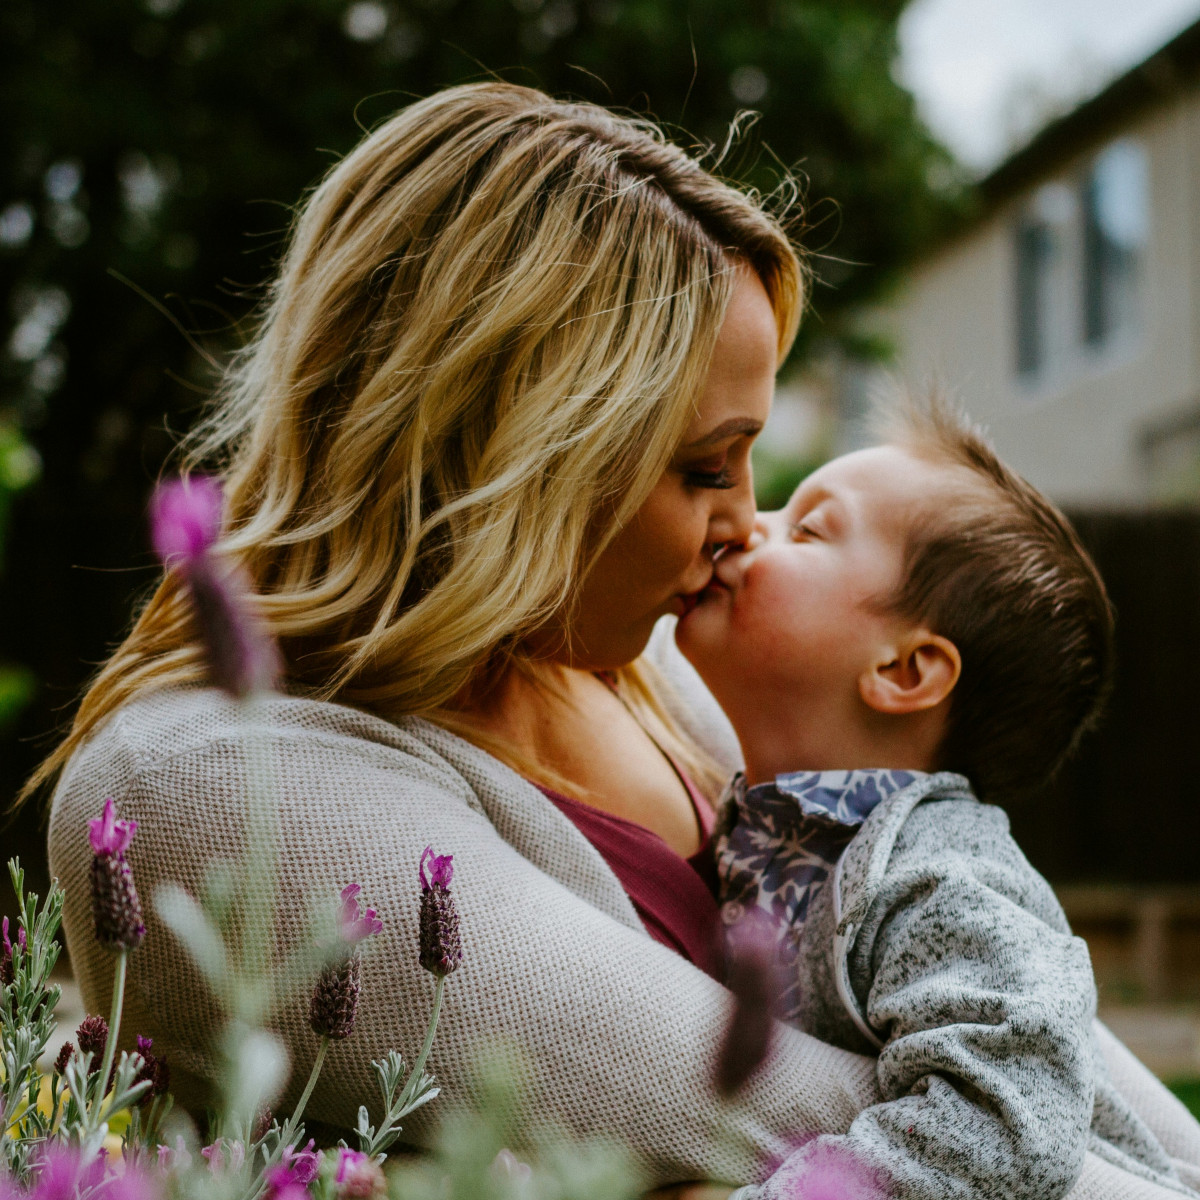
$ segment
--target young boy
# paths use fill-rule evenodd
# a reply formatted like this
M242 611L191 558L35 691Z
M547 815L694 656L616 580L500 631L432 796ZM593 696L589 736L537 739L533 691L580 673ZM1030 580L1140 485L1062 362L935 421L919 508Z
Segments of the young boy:
M776 918L786 982L782 1016L820 1038L877 1057L882 1102L861 1113L844 1137L816 1139L798 1150L766 1184L745 1193L768 1200L805 1195L803 1180L830 1153L846 1153L876 1174L883 1194L903 1200L1052 1200L1069 1192L1089 1149L1134 1174L1188 1196L1166 1153L1110 1083L1093 1031L1096 994L1086 946L1073 936L1051 890L1013 843L999 802L1025 794L1054 774L1095 719L1111 673L1111 613L1101 579L1067 521L1046 499L1002 465L978 432L940 404L899 414L886 444L835 459L805 480L782 511L763 515L749 544L719 557L713 584L677 627L676 640L730 718L746 763L726 794L716 844L724 916L731 926L753 905Z

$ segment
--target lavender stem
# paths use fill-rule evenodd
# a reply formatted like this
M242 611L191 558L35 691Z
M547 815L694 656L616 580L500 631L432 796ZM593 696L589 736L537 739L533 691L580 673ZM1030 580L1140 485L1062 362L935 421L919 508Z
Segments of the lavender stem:
M120 949L117 954L114 982L113 999L104 1054L99 1074L99 1095L96 1101L97 1126L98 1125L109 1076L114 1059L122 1011L125 986L127 953L126 949Z
M304 1090L289 1120L289 1125L298 1126L305 1107L314 1089L327 1052L330 1040L329 1036L321 1036L316 1057Z
M419 1085L425 1065L433 1043L441 1007L446 976L438 976L433 1005L426 1036L418 1058L413 1068L404 1092L404 1104L409 1101Z

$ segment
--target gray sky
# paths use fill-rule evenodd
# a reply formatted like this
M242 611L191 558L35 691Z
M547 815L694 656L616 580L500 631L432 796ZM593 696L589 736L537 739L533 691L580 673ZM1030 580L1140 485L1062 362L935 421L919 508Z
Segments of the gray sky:
M995 164L1049 118L1069 108L1142 59L1200 16L1200 0L913 0L902 19L900 77L916 94L927 123L968 164L981 170Z

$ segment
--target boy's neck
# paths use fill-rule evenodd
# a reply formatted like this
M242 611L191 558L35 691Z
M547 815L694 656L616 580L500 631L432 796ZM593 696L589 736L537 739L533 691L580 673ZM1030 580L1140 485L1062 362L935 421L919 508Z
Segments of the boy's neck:
M758 721L754 729L745 731L735 723L744 759L747 782L752 785L773 781L776 776L800 770L830 770L885 769L929 772L937 769L937 754L943 728L928 721L888 718L867 724L809 720L791 727L777 722Z

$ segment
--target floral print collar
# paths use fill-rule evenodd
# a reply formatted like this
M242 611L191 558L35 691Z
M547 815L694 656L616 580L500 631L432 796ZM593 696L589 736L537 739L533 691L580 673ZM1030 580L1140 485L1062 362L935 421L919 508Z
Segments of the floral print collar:
M882 802L925 776L922 772L880 769L799 771L777 775L773 782L749 786L741 773L733 778L722 799L715 844L723 922L728 926L736 924L749 906L764 909L774 917L780 932L780 950L785 966L795 959L798 938L814 896L827 883L842 852L872 810ZM782 1003L784 1019L798 1010L800 981L795 970L786 970L783 977L788 981Z

